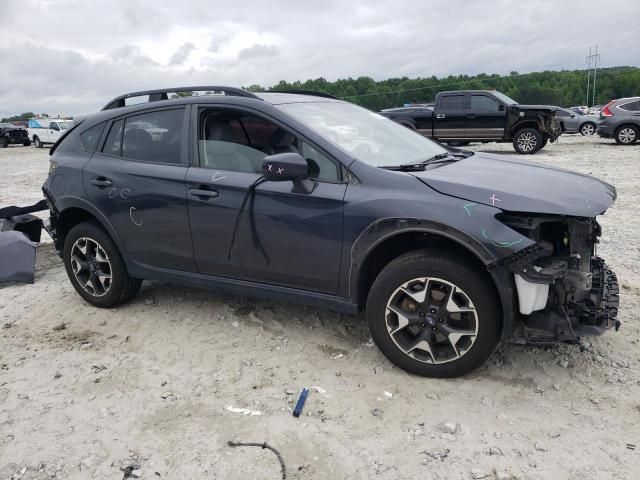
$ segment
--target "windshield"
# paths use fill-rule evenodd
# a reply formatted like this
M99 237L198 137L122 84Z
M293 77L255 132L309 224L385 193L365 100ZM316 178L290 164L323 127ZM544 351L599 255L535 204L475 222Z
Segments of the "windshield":
M75 124L71 121L66 121L62 122L58 122L59 125L61 130L65 130L72 127Z
M277 106L319 134L336 144L357 159L374 166L396 166L424 161L436 155L449 152L445 148L421 135L382 116L350 103L342 102L315 102L311 103L294 103Z
M508 105L515 105L519 103L506 95L500 92L496 91L492 91L491 94L504 103Z

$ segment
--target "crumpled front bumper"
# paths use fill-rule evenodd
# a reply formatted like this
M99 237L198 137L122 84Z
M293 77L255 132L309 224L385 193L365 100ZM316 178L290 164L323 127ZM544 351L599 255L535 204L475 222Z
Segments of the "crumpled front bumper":
M622 323L617 319L619 304L619 287L616 275L601 258L594 258L593 262L592 275L592 287L587 298L581 302L570 304L570 307L580 319L579 325L575 330L576 336L586 336L599 335L612 328L617 331Z

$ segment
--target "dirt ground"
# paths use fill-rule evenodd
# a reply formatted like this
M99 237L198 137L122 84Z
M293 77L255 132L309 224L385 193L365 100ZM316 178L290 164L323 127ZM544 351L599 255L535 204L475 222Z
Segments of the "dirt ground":
M90 307L75 293L50 242L38 247L36 283L0 285L0 479L124 479L281 479L279 462L273 452L253 447L230 448L227 441L267 442L281 452L290 479L636 479L640 470L640 229L640 146L620 147L606 139L565 136L531 158L535 161L599 176L618 187L618 201L601 219L604 232L599 252L617 272L621 283L621 330L585 342L586 350L564 345L546 349L502 344L485 366L464 378L452 380L419 379L393 367L371 343L363 318L309 308L146 282L140 295L128 305L110 311ZM40 200L40 187L48 170L47 151L22 147L0 148L0 207ZM290 412L303 385L311 389L302 417L294 418ZM487 144L470 148L512 154L511 145ZM261 415L246 415L232 411L228 407L259 411Z

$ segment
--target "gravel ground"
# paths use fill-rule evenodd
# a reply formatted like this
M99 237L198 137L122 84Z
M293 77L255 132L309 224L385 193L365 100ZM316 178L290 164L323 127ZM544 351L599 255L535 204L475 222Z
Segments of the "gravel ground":
M603 139L566 136L533 157L536 162L569 168L600 177L617 186L619 199L601 220L604 232L600 253L618 273L621 284L621 330L585 342L586 350L564 345L546 349L501 344L488 363L466 378L451 380L419 379L393 367L372 344L362 317L154 283L144 283L141 294L128 305L110 311L92 308L75 293L50 242L39 246L36 281L33 285L10 284L0 288L0 479L121 479L125 478L204 479L281 479L277 457L270 451L252 447L230 448L227 441L267 442L281 452L291 479L480 479L636 479L640 468L640 323L640 227L636 211L640 198L640 146L620 147ZM40 187L48 168L46 151L14 146L0 151L0 206L39 201ZM303 415L296 419L290 414L301 386L312 387ZM511 145L487 144L472 149L511 154ZM228 410L228 406L262 412L252 416Z

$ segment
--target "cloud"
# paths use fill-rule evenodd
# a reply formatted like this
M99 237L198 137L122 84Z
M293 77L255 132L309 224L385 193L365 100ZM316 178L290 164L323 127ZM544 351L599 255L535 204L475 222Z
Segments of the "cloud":
M277 46L273 45L254 44L251 47L243 49L238 53L238 59L245 59L263 57L272 57L278 55L279 50Z
M181 65L185 63L192 51L196 49L195 44L188 42L179 47L179 48L171 57L169 61L169 65Z
M4 14L0 22L0 117L29 110L73 114L94 111L119 94L160 86L215 83L236 86L256 84L271 86L282 80L292 81L323 77L329 80L366 75L378 80L391 77L442 76L463 74L525 72L545 70L584 68L589 45L598 42L603 66L640 65L640 30L637 26L640 4L637 0L612 0L606 5L599 0L538 0L534 2L442 0L388 0L340 2L336 0L325 0L320 9L298 0L279 0L277 9L259 0L246 0L240 3L205 0L191 0L188 8L176 8L176 3L165 0L102 0L98 2L44 2L40 0L2 0ZM598 25L615 25L615 34L600 34L593 20L596 13Z

